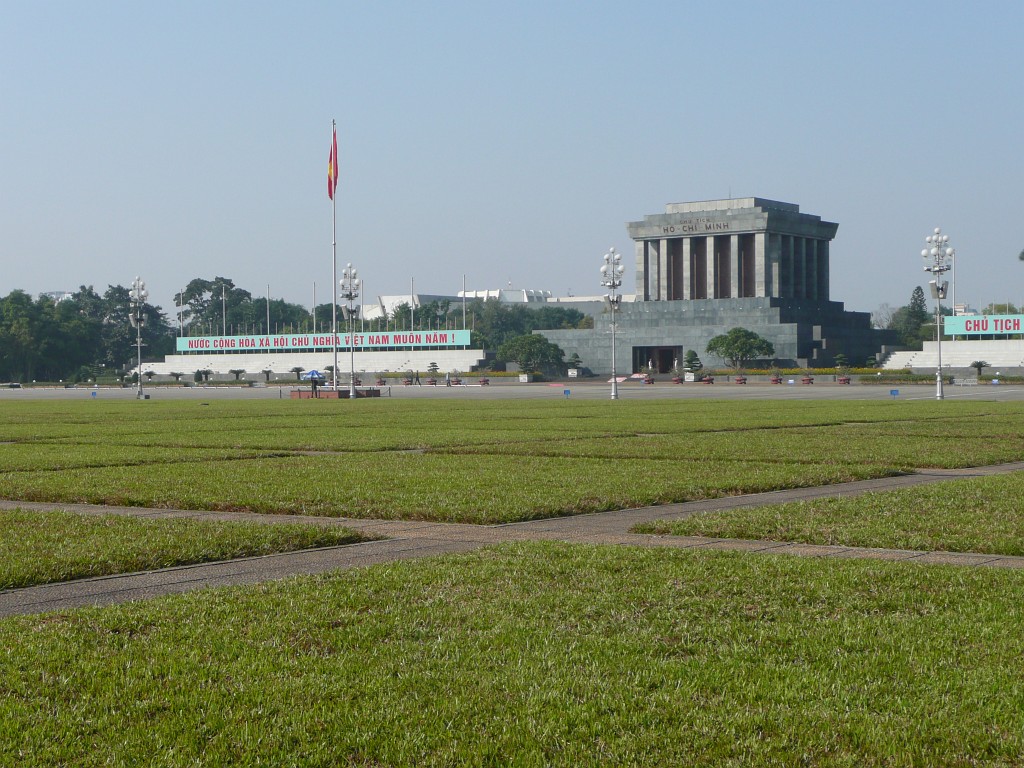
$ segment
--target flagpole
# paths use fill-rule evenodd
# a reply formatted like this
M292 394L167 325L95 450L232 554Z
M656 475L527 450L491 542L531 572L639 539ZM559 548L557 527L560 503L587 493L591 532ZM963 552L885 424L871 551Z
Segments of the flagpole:
M338 351L337 326L337 298L338 288L337 267L336 214L336 199L337 195L336 182L331 182L335 184L332 191L332 288L330 293L332 308L332 338L333 358L332 381L333 390L337 391ZM336 139L336 121L332 119L332 164L337 162L334 148ZM338 171L332 166L330 173L334 174Z

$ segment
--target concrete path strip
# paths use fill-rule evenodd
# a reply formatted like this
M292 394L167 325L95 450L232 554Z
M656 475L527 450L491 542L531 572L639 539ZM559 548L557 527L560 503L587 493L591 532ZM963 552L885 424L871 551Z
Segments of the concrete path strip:
M349 545L80 580L0 592L0 617L120 603L199 589L258 582L435 555L470 551L483 546L508 542L541 540L630 546L684 548L838 558L863 558L988 567L1024 568L1024 558L970 553L927 552L694 537L661 536L629 533L635 525L656 520L675 520L710 511L892 490L971 477L989 476L1024 470L1024 461L1015 463L956 470L925 470L900 476L683 503L491 526L410 521L367 520L298 516L8 501L0 501L0 508L72 511L83 514L117 514L153 519L183 517L210 520L241 520L271 524L291 522L319 525L339 525L383 540Z

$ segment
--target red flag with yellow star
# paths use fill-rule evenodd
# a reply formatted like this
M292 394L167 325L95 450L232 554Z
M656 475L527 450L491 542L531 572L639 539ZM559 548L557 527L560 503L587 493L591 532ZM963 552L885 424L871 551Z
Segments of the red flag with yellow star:
M327 187L329 198L333 200L337 184L338 174L338 155L337 146L336 129L332 129L332 146L330 152L328 166L328 174Z

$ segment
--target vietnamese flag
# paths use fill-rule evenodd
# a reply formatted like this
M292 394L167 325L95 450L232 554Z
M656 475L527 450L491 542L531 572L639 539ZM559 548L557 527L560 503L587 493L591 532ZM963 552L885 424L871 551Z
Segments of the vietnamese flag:
M333 200L337 184L338 174L338 155L337 146L336 129L332 129L332 145L329 156L327 187L329 198Z

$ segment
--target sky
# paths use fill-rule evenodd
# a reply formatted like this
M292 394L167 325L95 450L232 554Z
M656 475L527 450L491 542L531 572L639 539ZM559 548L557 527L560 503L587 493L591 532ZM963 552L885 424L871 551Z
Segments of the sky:
M855 311L906 304L914 287L928 284L920 252L934 227L941 227L957 250L954 289L957 303L1024 302L1024 152L1024 60L1020 45L1022 2L685 2L576 2L552 0L437 2L38 2L0 1L0 295L123 285L142 275L156 304L173 316L174 294L195 278L227 277L250 292L306 305L328 302L332 277L332 205L325 188L332 119L338 125L337 263L356 266L369 296L416 292L453 294L462 289L526 288L580 296L601 294L599 267L610 246L634 259L625 224L665 210L666 203L753 196L785 201L840 225L831 250L831 296ZM636 290L631 267L622 290Z

